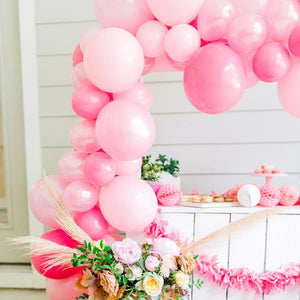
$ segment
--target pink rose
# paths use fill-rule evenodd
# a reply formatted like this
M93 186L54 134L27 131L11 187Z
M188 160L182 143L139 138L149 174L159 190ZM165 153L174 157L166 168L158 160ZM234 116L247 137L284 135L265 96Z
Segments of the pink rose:
M145 267L148 271L153 272L155 271L157 267L159 267L160 262L159 261L157 257L150 255L150 257L149 255L145 261Z
M127 238L122 241L113 243L112 248L113 253L116 260L128 265L130 265L136 263L141 257L141 250L137 243L133 240L129 238Z

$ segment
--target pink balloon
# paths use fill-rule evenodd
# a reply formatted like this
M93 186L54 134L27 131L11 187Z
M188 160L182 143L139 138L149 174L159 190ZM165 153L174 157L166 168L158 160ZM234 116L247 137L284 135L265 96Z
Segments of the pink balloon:
M201 6L204 2L204 0L191 0L187 1L177 0L147 0L148 4L154 15L158 20L167 25L172 26L179 24L192 22L197 16L199 12Z
M254 86L259 83L259 80L253 70L253 55L245 54L240 56L243 61L245 67L246 75L246 88L250 88Z
M86 30L81 37L80 42L80 47L83 53L85 51L87 44L95 38L99 33L102 29L103 28L97 27L93 27Z
M114 234L109 234L117 241L122 241L123 240L122 236L117 233L112 233Z
M249 13L237 17L230 26L228 32L228 41L230 46L235 50L243 53L248 52L252 52L259 48L264 42L266 38L267 32L266 25L264 21L258 14Z
M83 229L93 240L100 240L107 234L108 230L108 224L106 220L104 218L99 208L96 206L91 210L85 213L78 215L78 216L75 220L79 227Z
M74 68L77 64L78 64L82 62L83 62L83 54L81 50L80 45L78 44L73 53L72 60L72 64Z
M86 73L82 61L75 66L73 67L72 72L72 84L74 88L77 88L84 84L88 84L89 82L89 81L86 76Z
M135 37L125 30L117 28L107 28L100 31L94 36L93 40L88 43L84 51L84 65L88 79L96 86L100 89L105 91L114 93L118 92L122 92L134 86L141 76L144 68L144 55L141 47Z
M152 104L153 99L151 91L148 86L143 83L139 80L136 85L132 88L126 91L121 93L117 93L113 94L113 98L116 100L124 99L131 100L141 105L147 109L148 110L149 110Z
M75 267L68 268L64 268L60 266L50 268L46 271L45 263L53 257L53 255L32 255L31 257L33 265L38 272L44 276L48 278L56 279L60 279L68 277L78 272L79 268L73 268ZM50 231L42 235L41 238L47 240L54 242L60 245L66 246L72 248L77 248L80 244L74 240L62 230L59 229L57 230Z
M300 73L300 61L298 58L294 58L291 63L290 67L287 73L278 83L278 94L280 101L282 105L289 113L298 118L300 118L300 87L299 83Z
M179 24L171 28L167 34L165 40L165 48L167 55L176 61L183 62L187 61L194 54L201 44L200 37L198 32L193 26L186 24Z
M166 35L168 31L167 27L163 24L157 21L150 21L145 23L139 28L137 32L136 37L140 44L146 57L155 57L153 58L160 56L164 53L164 42Z
M63 195L63 199L64 203L69 210L77 212L85 212L91 210L97 203L98 196L98 192L94 186L82 180L77 180L69 184L65 190Z
M133 160L143 156L148 152L152 145L155 137L155 125L151 115L143 106L129 100L112 101L107 105L104 108L99 114L96 125L96 132L99 143L101 140L101 145L105 152L113 158L120 160Z
M121 231L130 232L142 232L153 220L157 211L157 201L156 196L151 187L145 182L137 177L129 176L118 176L113 181L113 182L103 188L100 194L99 201L101 210L104 216L109 223Z
M92 154L85 160L84 165L84 172L86 177L91 183L96 185L99 186L105 185L111 182L114 178L116 174L116 165L112 158L105 153L96 153Z
M140 157L139 159L128 161L115 160L116 166L116 173L119 175L131 175L135 176L136 175L140 172L142 164L142 160Z
M178 70L183 71L184 71L187 65L188 61L181 61L183 62L176 61L168 56L167 54L166 56L168 61L170 65Z
M111 246L115 241L116 243L116 239L111 235L107 234L102 237L102 238L105 242L106 244Z
M119 27L124 29L128 31L133 34L136 34L137 29L144 23L150 20L154 20L154 17L148 6L146 0L94 0L92 1L94 12L100 24L104 27Z
M86 84L77 88L73 94L72 99L72 107L75 113L81 117L86 119L93 120L97 119L97 117L102 108L109 102L109 98L108 94L100 90L91 84Z
M200 48L190 60L184 72L184 86L185 92L190 102L200 111L211 114L216 114L226 112L238 103L243 94L245 87L245 72L243 64L240 58L233 50L221 43L212 43Z
M144 60L144 69L142 74L143 76L147 74L151 71L151 69L155 62L155 58L153 58L145 57Z
M297 57L300 57L300 26L297 26L292 32L289 38L288 45L289 45L289 49L292 54Z
M43 178L36 183L32 189L29 196L29 201L31 210L35 217L43 224L51 228L55 228L56 229L60 227L55 220L55 214L56 216L55 210L52 205L51 202L53 199L49 191L46 179ZM64 180L61 176L57 175L46 176L52 187L57 191L58 194L62 195L64 191L68 184L68 182Z
M232 22L236 16L236 11L234 6L231 0L212 0L204 2L200 10L198 20L198 30L201 38L207 41L212 41L217 40L225 36L227 33L229 26Z
M269 2L270 7L271 6L272 0L232 0L233 4L235 5L236 9L239 14L250 13L257 13L263 15L264 12Z
M260 47L256 53L253 60L253 69L258 78L263 81L268 82L274 82L279 80L284 77L288 70L290 65L290 56L288 51L281 43L277 42L269 42Z
M95 126L96 122L93 120L84 120L74 125L70 133L70 141L75 150L77 150L84 153L91 153L96 151L100 149L101 148L99 144L98 143L95 132Z

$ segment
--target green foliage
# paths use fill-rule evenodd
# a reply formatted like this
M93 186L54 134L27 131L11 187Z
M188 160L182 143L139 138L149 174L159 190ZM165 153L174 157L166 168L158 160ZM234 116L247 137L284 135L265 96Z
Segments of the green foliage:
M167 172L173 176L176 177L178 176L179 168L179 161L172 158L169 159L164 155L159 154L159 156L155 161L158 163L160 163L164 172Z

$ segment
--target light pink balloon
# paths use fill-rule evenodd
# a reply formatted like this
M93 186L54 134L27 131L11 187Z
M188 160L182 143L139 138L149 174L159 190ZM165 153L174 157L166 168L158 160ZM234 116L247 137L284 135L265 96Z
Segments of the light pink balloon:
M75 150L77 150L84 153L91 153L96 151L100 149L101 148L99 144L98 143L95 132L95 126L96 122L93 120L84 120L74 125L70 133L70 141Z
M142 232L153 220L157 211L157 201L156 196L151 187L147 183L140 179L132 176L118 176L113 181L113 182L103 188L100 194L99 200L101 211L110 224L121 231L130 232Z
M108 230L108 224L106 220L104 218L99 208L96 206L91 210L85 213L78 215L75 220L79 227L83 229L93 240L99 240L101 239L107 234Z
M106 28L99 31L87 45L84 51L84 66L88 79L96 86L100 89L105 91L114 93L118 92L122 92L134 86L141 76L144 68L144 55L141 46L134 36L122 29L116 28Z
M233 4L235 5L236 9L239 14L250 13L257 13L263 15L263 14L265 11L268 4L271 5L272 5L272 0L232 0Z
M177 70L184 71L187 65L188 61L184 61L182 62L176 61L168 56L167 54L166 56L168 61L170 65L171 66L177 69Z
M73 67L72 72L72 84L74 88L77 88L84 84L88 84L89 82L89 80L87 79L85 70L82 62L79 63Z
M184 73L184 86L185 92L190 102L200 111L211 114L216 114L226 112L239 102L242 96L245 88L245 72L243 64L239 56L230 48L221 43L212 43L200 48L194 55L189 62Z
M100 113L97 120L96 127L96 133L99 143L101 140L101 145L105 152L113 158L120 160L133 160L143 156L148 152L152 145L155 137L155 125L151 114L142 106L130 100L121 100L117 101L113 101L106 105Z
M116 173L119 175L131 175L135 176L135 175L139 174L142 164L142 160L140 157L139 159L127 161L115 160L116 166Z
M152 104L153 99L151 91L148 86L143 83L139 80L136 85L132 88L126 91L121 93L117 93L113 94L113 98L116 100L124 99L131 100L141 105L147 109L148 110L149 110Z
M150 21L145 23L139 28L137 32L136 37L140 44L146 57L152 57L154 58L160 56L164 53L164 40L168 31L167 27L163 24L158 21Z
M82 51L83 52L84 52L88 43L93 40L93 38L97 36L98 34L102 29L103 28L97 27L93 27L86 30L81 37L80 42L80 47Z
M77 64L84 62L83 61L83 54L81 50L80 45L78 44L73 53L72 60L72 64L74 68Z
M288 45L289 45L289 49L292 54L297 57L300 57L300 26L297 26L292 32L289 38Z
M155 58L145 57L144 60L144 69L142 74L143 76L149 73L155 62Z
M119 27L124 29L128 31L133 34L135 34L138 28L144 23L155 18L153 15L147 4L146 0L92 0L93 9L96 16L100 24L104 27Z
M290 68L285 77L284 77L279 81L277 86L279 99L282 105L285 109L287 111L292 115L300 119L300 87L299 83L300 73L300 59L294 57L291 62Z
M198 20L198 30L201 37L203 39L206 41L212 41L217 40L225 36L227 33L229 26L233 21L236 16L236 11L234 6L231 0L211 0L205 2L200 9Z
M165 24L169 26L173 26L179 24L192 22L197 16L199 12L201 6L204 2L204 0L191 0L187 1L179 0L147 0L148 4L154 15L158 20Z
M91 183L96 185L98 186L102 186L107 184L111 182L114 178L116 174L116 165L113 159L105 153L96 153L92 154L85 160L84 165L84 173L86 177Z
M29 196L29 201L31 210L35 217L43 224L51 228L57 229L61 227L58 224L55 220L55 214L56 216L55 210L50 202L54 200L53 199L50 193L48 188L47 181L43 178L36 183L32 189ZM60 196L64 191L68 184L68 182L64 180L61 176L57 175L47 176L47 179Z
M269 42L260 47L256 53L253 60L253 69L258 78L263 81L268 82L274 82L279 80L284 77L288 70L290 65L290 56L288 51L281 43L277 42Z
M200 46L201 43L199 34L197 30L193 26L186 24L179 24L171 28L167 34L165 40L165 48L167 55L176 61L183 62L187 61L196 51Z
M238 52L247 53L253 52L261 46L264 42L266 38L267 32L266 24L262 18L256 14L250 13L248 14L241 15L236 18L230 26L228 32L228 42L231 47Z

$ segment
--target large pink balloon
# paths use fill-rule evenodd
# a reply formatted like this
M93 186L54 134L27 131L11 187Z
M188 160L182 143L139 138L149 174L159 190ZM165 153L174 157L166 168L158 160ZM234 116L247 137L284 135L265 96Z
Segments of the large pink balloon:
M141 25L147 21L155 19L148 6L146 0L92 0L94 12L100 24L104 27L119 27L124 29L128 31L133 34L135 34L137 30Z
M288 51L281 43L277 42L269 42L260 47L256 53L253 60L253 69L258 78L263 81L268 82L274 82L279 80L284 77L288 70L290 65L290 56Z
M93 40L102 29L103 28L97 27L91 27L85 31L81 37L80 42L80 47L82 51L83 52L84 52L88 43Z
M278 94L280 101L282 105L289 113L298 118L300 118L300 87L299 83L300 73L300 59L294 58L291 63L289 70L285 77L278 82Z
M103 188L100 194L99 201L100 207L103 214L110 224L121 231L130 232L142 232L153 220L157 211L157 201L156 196L151 187L145 182L137 177L129 176L117 176L113 182Z
M216 114L226 112L238 103L243 94L245 87L245 72L243 64L239 56L231 49L227 46L221 43L212 43L200 48L190 60L184 72L184 86L185 92L190 102L200 111L211 114Z
M55 228L56 229L60 227L55 220L55 211L51 203L54 200L49 192L49 190L46 179L43 178L36 183L32 189L29 196L29 201L31 210L35 217L43 224L51 228ZM47 179L51 185L56 190L58 194L62 195L64 191L68 184L68 182L64 180L61 176L57 175L52 175L47 177Z
M142 106L130 100L121 100L117 101L113 101L106 105L99 115L96 124L96 135L104 151L114 159L123 160L134 160L146 154L152 146L155 136L155 127L153 119L150 113Z
M93 40L87 43L84 53L84 65L87 77L92 83L100 89L109 92L122 92L134 86L141 76L144 68L144 55L141 47L135 37L125 30L117 28L107 28L102 30L94 36Z
M217 40L225 36L227 33L229 26L232 22L236 16L236 11L234 6L230 0L211 0L205 2L202 6L199 13L198 20L198 30L200 35L203 40L208 41L212 41Z
M263 15L269 2L270 6L272 5L272 0L232 0L233 4L235 5L236 9L239 14L248 13L258 13L262 15Z
M289 38L288 45L289 45L289 49L294 56L299 57L300 57L300 26L297 26L292 32Z
M228 41L230 46L235 50L239 52L245 53L246 52L250 53L254 51L262 45L266 39L267 31L266 25L263 19L259 15L251 13L249 13L237 17L230 26L228 32Z
M179 0L147 0L148 4L154 15L158 20L167 25L172 26L179 24L192 22L197 16L199 12L200 8L204 1L205 0L191 0L187 1Z
M116 171L117 175L136 175L140 172L142 164L142 160L141 158L139 159L128 161L115 160L116 166Z

